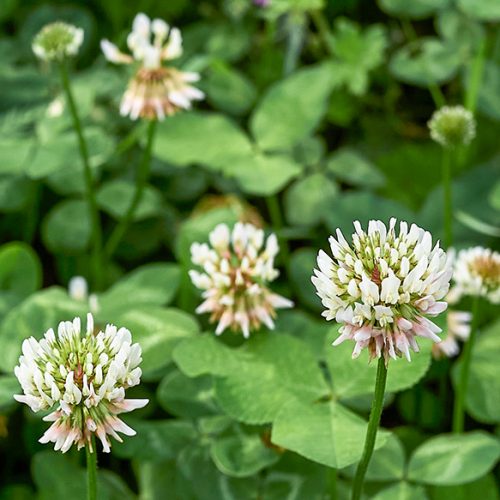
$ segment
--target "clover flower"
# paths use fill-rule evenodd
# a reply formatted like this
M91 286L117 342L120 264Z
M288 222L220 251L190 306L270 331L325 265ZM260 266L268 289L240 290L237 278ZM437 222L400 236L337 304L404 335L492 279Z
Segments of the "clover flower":
M228 326L234 331L241 331L244 337L248 338L251 330L258 330L262 323L270 329L274 328L275 309L293 307L293 302L271 291L266 285L278 277L279 273L274 267L274 260L279 250L276 234L270 234L264 244L264 231L250 224L236 223L231 233L227 224L219 224L209 235L210 245L203 243L194 243L191 247L192 260L194 264L202 267L204 272L192 270L188 273L194 285L203 291L202 295L205 300L196 309L197 314L211 313L210 322L218 322L215 334L220 335Z
M81 276L75 276L70 279L68 286L68 295L74 300L80 302L87 302L89 307L90 312L95 313L99 311L99 303L98 298L96 294L89 294L88 288L88 284L85 278Z
M57 337L52 328L48 330L40 341L32 337L24 340L18 366L14 370L25 394L13 396L17 401L28 405L32 411L54 410L43 419L53 423L40 439L41 443L55 442L54 449L67 452L74 443L79 449L85 446L92 448L92 436L96 435L100 439L105 453L110 451L109 435L122 442L119 432L129 436L135 435L135 431L118 418L119 414L143 407L148 403L148 399L125 399L125 389L139 384L141 375L141 349L138 343L133 344L130 332L124 328L117 329L114 325L107 325L104 331L94 332L93 316L88 313L86 336L81 336L80 318L59 323Z
M443 146L451 148L461 145L467 145L474 139L476 131L476 125L473 113L459 105L457 106L445 106L434 112L428 124L430 131L431 138Z
M471 248L459 251L455 259L453 277L454 285L452 289L452 293L457 300L464 295L476 296L480 296L485 298L494 304L500 303L500 253L478 246Z
M432 353L434 358L437 359L444 357L453 357L457 355L460 349L458 339L465 341L469 338L471 330L472 313L464 311L448 311L447 316L447 335L441 342L437 343L432 346Z
M315 269L312 281L325 309L323 316L328 320L334 319L341 324L340 335L332 344L337 345L348 339L354 340L356 344L352 356L357 358L363 348L368 348L370 359L384 355L385 361L403 355L410 361L410 348L418 352L415 336L427 337L439 343L440 339L436 334L442 330L426 317L435 316L445 310L448 305L442 300L448 291L452 271L446 253L436 244L433 248L431 234L413 224L409 230L407 222L400 222L398 234L395 229L396 221L392 218L388 230L383 222L376 220L369 221L367 234L358 221L354 222L355 232L352 236L352 247L337 228L337 240L332 235L329 240L333 259L320 249L317 261L319 269Z
M33 40L32 49L36 56L40 59L46 61L51 61L56 60L60 61L67 57L76 55L83 41L84 35L84 30L73 25L63 22L54 22L43 27Z
M189 84L199 80L199 74L195 72L184 72L170 66L162 66L162 62L178 58L182 53L182 38L179 29L174 27L170 28L163 20L159 19L150 20L144 13L138 13L133 22L132 32L128 35L127 44L133 55L124 54L113 44L106 40L101 40L101 48L107 60L116 64L130 64L136 62L139 66L122 99L120 109L121 114L135 120L140 117L151 119L163 120L165 116L174 115L179 109L190 109L192 100L200 100L204 98L204 93Z

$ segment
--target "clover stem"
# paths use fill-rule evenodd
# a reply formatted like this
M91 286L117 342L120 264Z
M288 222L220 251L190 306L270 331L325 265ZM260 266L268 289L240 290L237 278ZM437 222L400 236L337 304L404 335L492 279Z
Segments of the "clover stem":
M99 212L94 189L94 183L89 158L87 143L84 136L81 122L73 95L66 65L63 60L59 65L61 80L77 137L80 155L82 160L87 202L89 211L89 216L91 224L91 242L92 246L91 261L93 284L94 290L100 290L102 278L102 262L101 257L102 235Z
M363 453L355 473L351 498L353 500L358 500L361 498L365 475L374 449L378 429L380 422L383 407L387 375L387 369L383 355L378 360L375 388L366 435Z
M91 441L91 445L85 446L86 454L87 478L87 500L97 500L97 451L95 443L95 439L92 435Z
M472 305L472 318L470 336L464 346L461 358L461 368L458 383L456 387L455 401L454 403L452 429L454 433L462 433L464 430L464 411L468 382L473 348L475 341L479 320L479 310L480 298L478 295L474 297Z
M104 252L107 258L111 258L126 232L133 219L142 197L145 188L149 178L153 144L156 127L156 120L151 120L148 126L147 133L147 140L143 155L142 160L138 168L135 192L127 211L113 231L108 240L105 246Z
M444 234L444 246L448 249L453 245L453 230L452 226L453 220L452 195L451 179L452 155L451 151L447 148L443 148L442 163L443 200L443 212Z

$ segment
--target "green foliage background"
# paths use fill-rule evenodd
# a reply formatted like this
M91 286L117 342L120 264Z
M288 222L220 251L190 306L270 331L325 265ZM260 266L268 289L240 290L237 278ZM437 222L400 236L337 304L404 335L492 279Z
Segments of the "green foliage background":
M499 137L500 131L500 3L496 0L341 0L272 0L263 8L247 0L142 2L94 1L72 3L2 0L0 4L0 225L3 244L0 249L0 499L85 499L83 458L74 450L63 456L37 443L45 424L11 398L19 389L13 373L24 337L39 337L60 320L87 313L88 304L70 299L66 289L72 275L88 276L91 227L84 201L83 173L68 109L57 117L48 116L48 105L63 98L57 74L34 60L30 40L45 23L62 18L85 29L85 41L73 69L72 82L90 149L91 166L98 183L97 197L106 236L124 214L133 196L136 170L144 146L145 124L120 117L117 109L130 72L107 64L99 50L99 39L106 37L123 46L134 15L140 10L182 28L185 50L178 66L202 73L201 87L208 97L196 110L179 114L159 124L154 146L152 176L131 226L103 278L96 322L126 325L143 348L144 384L130 391L134 397L150 397L151 404L127 418L139 435L114 446L111 456L100 456L99 499L303 500L348 497L350 479L361 454L375 371L364 356L352 362L349 345L330 346L338 328L322 321L310 278L317 251L337 227L350 234L353 220L395 217L417 223L440 238L442 234L441 148L429 139L426 122L443 100L451 104L463 103L476 111L478 135L470 148L459 150L453 173L455 246L485 245L497 249L500 223ZM367 494L376 499L499 499L500 331L498 308L485 307L473 360L470 390L467 396L467 434L449 436L452 386L461 365L454 360L433 361L427 343L411 362L391 361L388 384L389 395L373 461L368 472ZM233 223L240 219L251 220L277 232L282 241L280 291L294 300L297 309L279 314L276 332L261 331L246 342L229 333L216 340L206 319L193 315L198 298L187 277L190 243L204 240L218 222Z

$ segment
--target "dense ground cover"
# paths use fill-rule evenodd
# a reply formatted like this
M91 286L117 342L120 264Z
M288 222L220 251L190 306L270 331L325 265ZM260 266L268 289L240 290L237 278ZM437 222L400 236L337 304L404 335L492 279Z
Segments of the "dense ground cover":
M329 2L320 0L117 2L42 3L8 0L0 7L0 202L2 239L0 258L0 499L86 498L85 454L74 446L63 454L38 441L51 424L40 420L59 399L58 390L76 395L86 382L100 386L100 346L81 347L79 353L92 351L90 368L77 355L71 384L46 378L34 384L48 387L50 402L35 413L12 398L23 393L14 374L24 341L79 316L85 332L87 312L93 312L96 332L110 323L128 329L143 351L139 374L125 333L106 332L126 344L111 388L127 390L127 399L150 400L122 418L138 435L112 442L110 455L98 443L98 499L350 499L356 467L362 456L377 370L377 344L387 356L387 383L381 425L364 484L365 499L499 499L500 347L499 254L462 254L452 279L452 296L443 291L447 282L427 293L404 298L403 250L387 259L402 283L382 281L393 274L366 254L371 292L336 273L334 289L310 282L321 248L351 271L356 267L329 250L328 237L340 229L350 244L354 221L382 220L388 228L392 217L422 227L448 254L478 246L499 251L500 221L500 96L500 4L492 0L394 0ZM405 358L412 335L390 346L357 336L361 356L352 360L353 341L330 345L354 319L332 313L329 323L320 314L338 294L346 305L359 298L369 308L380 299L392 310L358 320L392 332L387 315L433 313L434 299L448 302L448 310L431 319L442 328L440 344L419 338L420 352ZM47 39L35 38L43 27L58 20L75 25L65 51L49 53ZM408 238L410 270L428 257L427 277L438 274L425 243L416 252ZM179 29L153 24L151 46L143 43L139 11ZM216 290L215 299L196 311L202 301L200 289ZM437 108L463 106L436 116L430 131L428 123ZM253 299L240 299L241 287L249 286ZM121 357L107 345L105 355ZM238 314L224 315L233 303ZM425 306L414 301L432 295ZM32 378L29 362L23 372Z

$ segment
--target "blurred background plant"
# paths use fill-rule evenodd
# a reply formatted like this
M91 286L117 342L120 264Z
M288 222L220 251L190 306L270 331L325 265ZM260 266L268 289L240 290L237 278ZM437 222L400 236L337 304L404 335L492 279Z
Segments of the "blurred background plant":
M330 348L338 329L317 319L321 309L310 280L317 250L337 226L349 235L353 220L397 218L417 223L441 240L445 236L443 218L442 147L431 139L426 125L435 110L445 105L462 105L476 116L476 136L470 144L455 147L450 168L453 245L459 249L477 245L497 249L500 232L500 97L500 3L490 0L380 0L376 2L304 0L139 1L134 3L85 1L70 3L6 0L0 2L0 201L2 240L0 251L0 398L1 498L83 498L85 494L83 463L77 452L60 455L36 443L44 424L12 402L18 386L12 374L24 337L42 335L47 328L88 311L89 303L68 295L67 285L76 274L90 278L89 250L95 242L85 199L85 182L70 114L58 74L36 60L31 48L33 38L46 23L62 20L85 30L79 56L71 60L71 83L89 150L89 162L105 240L124 217L134 197L136 169L145 151L147 124L119 116L119 102L131 73L128 68L107 65L98 45L104 37L123 48L133 19L139 10L182 29L184 52L177 66L202 74L198 86L207 96L194 110L167 118L156 126L150 179L118 248L104 266L93 308L97 324L126 325L143 348L144 382L131 397L150 398L150 405L127 419L140 436L114 446L112 456L101 459L99 477L102 498L139 498L220 499L294 499L347 498L354 465L360 458L375 371L363 356L351 362L348 347ZM467 433L450 437L452 385L460 379L460 362L446 358L431 362L431 346L425 343L411 364L394 362L387 381L388 398L381 425L392 432L382 433L369 471L366 493L375 498L498 498L500 398L500 325L497 305L483 303L465 400ZM276 232L280 241L278 293L293 299L297 309L279 313L275 333L259 332L246 343L229 333L218 339L198 332L212 330L205 318L194 318L199 298L188 277L191 243L205 240L218 222L232 225L241 220ZM471 297L464 297L456 308L470 311Z

